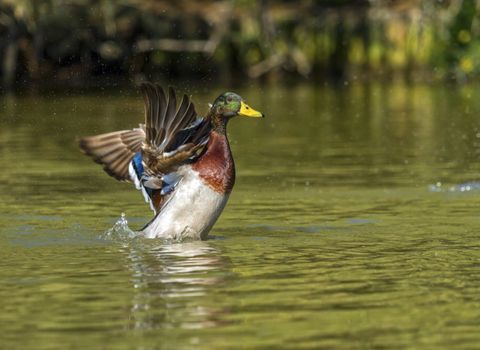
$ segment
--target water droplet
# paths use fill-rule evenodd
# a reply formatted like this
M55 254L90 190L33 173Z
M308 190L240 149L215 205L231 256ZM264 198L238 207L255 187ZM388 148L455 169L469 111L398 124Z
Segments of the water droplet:
M125 213L121 213L120 217L111 228L104 232L99 238L106 239L118 239L122 240L127 239L132 239L138 235L136 232L131 230L128 226L128 221L126 217Z

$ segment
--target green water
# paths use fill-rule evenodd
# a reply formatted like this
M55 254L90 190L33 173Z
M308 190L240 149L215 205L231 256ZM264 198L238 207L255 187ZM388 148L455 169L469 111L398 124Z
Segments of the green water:
M139 193L129 184L115 182L76 149L75 137L133 127L143 119L142 100L135 91L115 93L51 94L38 97L1 97L0 123L0 284L0 349L478 349L480 342L480 197L479 182L462 188L460 184L480 180L480 91L479 87L376 85L355 85L338 88L303 86L287 88L250 87L238 90L251 106L267 114L264 120L238 118L230 123L229 132L237 167L237 183L228 205L208 241L168 244L153 240L115 238L108 240L99 237L125 212L131 228L138 229L153 215ZM201 111L221 90L190 89Z

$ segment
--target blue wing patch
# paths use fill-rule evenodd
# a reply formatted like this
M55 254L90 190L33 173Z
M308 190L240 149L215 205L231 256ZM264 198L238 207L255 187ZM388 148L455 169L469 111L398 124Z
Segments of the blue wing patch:
M132 164L134 168L136 173L139 177L140 179L144 172L144 168L142 162L142 157L141 152L137 152L133 158L132 160Z
M134 183L136 188L141 191L144 197L145 201L149 203L151 209L155 212L156 211L153 205L152 197L153 193L153 189L145 186L144 183L145 174L144 167L142 161L142 156L141 152L137 152L133 158L129 165L129 174L131 179Z
M143 195L146 202L148 202L152 210L156 212L155 208L154 208L152 199L154 191L160 188L152 188L147 185L157 182L159 181L149 181L151 180L155 180L146 175L142 160L142 156L141 152L137 152L130 163L129 168L130 179L134 182L136 188L141 191ZM171 173L163 176L162 179L161 196L166 195L172 192L180 179L179 175L175 173Z

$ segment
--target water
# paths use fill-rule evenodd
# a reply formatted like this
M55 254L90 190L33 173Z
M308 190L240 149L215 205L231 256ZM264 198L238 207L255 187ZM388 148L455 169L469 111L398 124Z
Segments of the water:
M452 349L478 348L480 341L480 263L479 214L480 90L476 87L377 85L338 87L310 86L263 88L253 86L239 90L251 106L267 113L265 120L237 119L230 122L229 131L237 167L237 184L226 209L211 234L213 239L202 242L166 243L132 236L152 215L141 195L129 184L115 182L76 149L75 137L135 126L143 117L142 99L133 91L1 98L0 159L0 252L0 310L1 348L10 349L319 349ZM191 88L200 111L221 91ZM122 222L113 227L123 212L131 230Z

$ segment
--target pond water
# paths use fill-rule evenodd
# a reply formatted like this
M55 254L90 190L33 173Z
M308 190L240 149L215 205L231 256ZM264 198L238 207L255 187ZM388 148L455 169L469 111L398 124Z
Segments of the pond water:
M125 212L130 228L139 230L153 215L133 185L114 181L76 148L75 137L134 127L143 119L142 99L136 91L49 94L39 96L1 97L0 172L0 310L1 349L368 349L477 349L480 342L480 130L480 88L472 87L382 84L341 86L247 87L237 90L251 106L267 114L264 120L237 118L229 124L229 133L237 168L237 183L228 205L207 241L172 243L104 234ZM223 89L189 88L200 111Z

